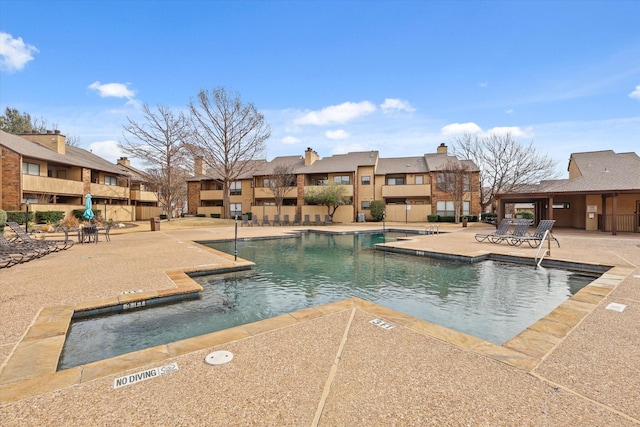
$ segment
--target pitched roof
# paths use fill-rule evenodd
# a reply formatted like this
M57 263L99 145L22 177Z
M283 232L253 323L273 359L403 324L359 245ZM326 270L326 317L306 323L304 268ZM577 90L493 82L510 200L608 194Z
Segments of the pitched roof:
M414 157L390 158L380 158L376 170L377 175L399 174L410 173L428 173L428 167L424 156L418 156Z
M427 165L429 171L442 171L446 170L448 166L451 162L455 162L459 164L464 166L469 171L479 171L478 166L471 160L460 160L455 156L451 156L445 153L429 153L424 155Z
M118 174L122 174L122 170L112 163L86 150L77 147L69 146L65 146L65 154L60 154L41 145L19 136L0 131L0 144L25 157L66 165L88 168Z
M378 160L378 151L371 151L367 152L353 152L345 154L335 155L317 160L312 164L308 166L303 166L299 172L308 174L319 173L355 172L359 166L375 166Z

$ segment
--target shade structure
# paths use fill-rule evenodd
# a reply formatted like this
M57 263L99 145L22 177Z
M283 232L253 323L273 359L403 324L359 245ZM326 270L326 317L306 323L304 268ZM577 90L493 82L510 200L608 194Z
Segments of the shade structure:
M84 214L83 212L83 217L88 220L94 219L94 215L92 209L91 210L92 204L92 197L90 194L86 194L85 197L85 206L86 208Z

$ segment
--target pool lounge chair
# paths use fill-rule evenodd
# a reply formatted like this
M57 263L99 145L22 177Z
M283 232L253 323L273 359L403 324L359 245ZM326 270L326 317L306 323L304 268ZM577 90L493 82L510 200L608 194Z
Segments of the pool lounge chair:
M258 219L259 218L255 215L252 215L252 219L251 226L260 226Z
M274 217L273 226L277 225L281 226L282 224L280 219L280 215L279 214L275 214Z
M249 226L248 216L247 214L243 214L241 217L242 223L241 221L241 225L242 227L246 226Z
M498 225L497 224L496 230L492 233L479 233L475 235L475 239L479 242L490 241L488 242L493 242L493 238L501 240L503 236L506 236L511 225L511 219L502 219Z
M293 226L298 225L298 226L301 225L300 215L295 214L293 222L292 224Z
M311 221L310 220L310 215L306 214L304 216L304 223L302 224L306 225L310 225Z
M67 238L63 240L38 240L31 238L28 233L26 233L20 225L15 222L8 222L6 223L15 235L14 242L19 241L26 244L38 247L46 246L48 248L48 252L55 252L68 249L73 246L73 242Z
M268 225L270 225L270 221L269 220L268 215L264 215L263 218L261 225L263 226Z
M315 217L315 221L314 225L323 225L322 221L321 220L321 216L318 214L316 214Z
M331 225L332 223L332 217L329 215L325 215L325 225Z
M290 216L287 214L284 215L283 225L291 225Z
M533 234L527 234L519 236L512 236L507 240L510 245L514 246L518 246L525 242L526 242L533 248L539 246L547 231L549 232L548 237L550 240L554 240L560 248L559 240L551 234L551 230L556 220L541 220Z

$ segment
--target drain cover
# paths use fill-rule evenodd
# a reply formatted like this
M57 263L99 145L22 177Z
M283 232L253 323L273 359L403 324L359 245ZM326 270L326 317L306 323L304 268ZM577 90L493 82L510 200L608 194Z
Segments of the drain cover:
M205 357L205 363L212 365L220 365L225 364L229 362L233 359L233 354L228 351L216 351L209 354Z

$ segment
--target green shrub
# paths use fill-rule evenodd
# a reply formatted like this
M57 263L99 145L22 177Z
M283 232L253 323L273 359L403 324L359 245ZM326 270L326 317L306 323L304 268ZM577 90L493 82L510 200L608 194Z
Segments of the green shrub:
M221 218L221 214L213 213L209 215L212 217L210 218ZM205 214L196 214L196 217L205 217Z
M462 219L466 218L468 222L478 222L478 216L476 215L464 215L460 218Z
M440 216L439 218L439 222L455 222L455 216Z
M84 216L84 211L85 213L86 209L76 209L72 211L72 216L82 221L87 219ZM94 217L97 217L101 215L101 210L93 209L92 210Z
M248 220L252 220L252 212L247 212L244 214L248 216Z
M379 221L383 220L383 218L385 211L385 204L383 201L379 200L375 200L370 203L370 210L372 217L373 221L379 222Z
M439 215L435 214L430 214L432 215L428 215L427 218L428 222L438 222L439 220Z
M160 214L159 216L160 220L166 220L168 217L168 215L166 214Z
M25 220L26 216L26 212L24 211L6 211L7 217L6 222L15 222L19 224L23 224L27 221ZM29 221L33 220L34 216L34 212L30 211L29 214Z
M57 223L63 220L66 214L62 211L37 211L35 217L37 223Z
M2 233L4 229L5 225L7 221L7 214L4 210L0 209L0 233Z
M534 218L534 214L532 211L526 210L522 210L524 211L519 211L516 215L516 217L520 217L524 219L529 219L533 220Z

